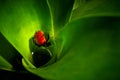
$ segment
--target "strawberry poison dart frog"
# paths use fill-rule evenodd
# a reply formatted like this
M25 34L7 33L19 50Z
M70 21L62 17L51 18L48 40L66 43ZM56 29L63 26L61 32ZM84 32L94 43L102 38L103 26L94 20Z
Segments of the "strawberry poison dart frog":
M49 34L46 40L46 36L45 36L43 31L39 30L41 31L37 31L34 36L34 43L39 46L47 46L48 44Z

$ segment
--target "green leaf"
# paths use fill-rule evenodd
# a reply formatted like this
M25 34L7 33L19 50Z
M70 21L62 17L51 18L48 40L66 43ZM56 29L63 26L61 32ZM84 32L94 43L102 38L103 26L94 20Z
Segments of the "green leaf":
M39 19L39 21L41 25L41 29L46 32L50 34L50 36L52 36L53 38L54 34L54 30L52 26L51 14L50 13L49 7L47 1L48 0L32 0L35 1L35 8L33 9L35 9Z
M61 27L65 27L64 26L69 20L71 13L74 2L74 0L46 0L48 1L49 9L50 9L53 22L52 21L53 24L54 30L55 28L54 32L57 33L59 29L63 28Z
M17 69L18 67L20 68L21 67L20 62L22 60L22 56L18 53L18 51L8 42L8 40L0 33L0 55L1 57L0 58L2 59L0 61L4 61L0 63L3 64L7 66L8 65L8 69L10 67L10 69ZM10 67L11 64L12 68ZM2 67L2 65L0 67ZM8 64L9 64L9 65Z
M71 21L85 17L96 16L120 16L120 8L119 10L120 1L116 0L75 0L75 2L72 13L71 20L69 21Z
M9 70L13 69L12 68L12 65L1 56L0 57L0 69Z
M25 59L30 60L31 60L31 54L29 48L29 39L35 35L33 34L37 31L42 29L43 31L47 31L52 29L51 26L51 20L50 16L49 9L45 0L40 0L42 1L36 0L11 0L13 1L9 0L4 0L6 1L0 1L0 16L1 14L0 23L0 31L11 44L16 48ZM46 26L48 27L45 27Z
M41 76L47 79L58 80L66 79L67 80L111 80L119 80L120 78L119 74L120 70L119 68L120 66L120 48L119 50L120 44L120 18L116 17L92 17L90 18L86 18L75 21L65 26L57 37L59 37L62 41L63 39L63 48L61 52L61 56L59 60L55 63L46 67L34 69L25 66L27 70L39 76ZM25 61L23 60L24 65L25 65Z

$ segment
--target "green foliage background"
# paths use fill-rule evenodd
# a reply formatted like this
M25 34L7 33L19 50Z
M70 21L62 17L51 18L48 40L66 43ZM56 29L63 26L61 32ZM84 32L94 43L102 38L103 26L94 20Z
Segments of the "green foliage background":
M19 66L23 65L28 73L32 73L34 75L41 77L45 79L60 80L67 80L65 79L72 80L120 80L120 68L119 70L120 64L120 11L119 7L120 7L120 0L0 0L0 70L7 70L11 72L17 72L13 70L14 66L14 61L17 60L18 55L20 55L24 58L22 58ZM56 63L50 64L45 67L36 68L32 62L32 55L29 46L29 42L30 38L34 36L34 33L39 30L42 30L49 33L51 38L56 43L51 47L54 47L53 51L54 55L50 63L56 59Z

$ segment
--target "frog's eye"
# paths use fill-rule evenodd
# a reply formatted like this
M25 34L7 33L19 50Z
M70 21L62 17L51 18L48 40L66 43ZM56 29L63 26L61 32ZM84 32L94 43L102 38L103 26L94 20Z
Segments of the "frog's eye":
M42 31L37 31L34 36L34 40L35 44L40 45L44 45L46 43L46 39L44 35L44 32Z

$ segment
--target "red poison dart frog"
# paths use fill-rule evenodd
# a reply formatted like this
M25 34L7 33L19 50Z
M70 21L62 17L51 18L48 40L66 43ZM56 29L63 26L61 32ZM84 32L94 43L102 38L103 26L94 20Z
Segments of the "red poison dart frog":
M49 43L47 42L49 38L49 34L48 36L48 39L46 39L46 38L43 31L37 31L34 36L34 43L39 46L45 46Z

